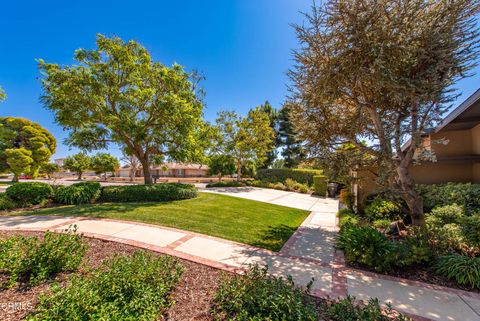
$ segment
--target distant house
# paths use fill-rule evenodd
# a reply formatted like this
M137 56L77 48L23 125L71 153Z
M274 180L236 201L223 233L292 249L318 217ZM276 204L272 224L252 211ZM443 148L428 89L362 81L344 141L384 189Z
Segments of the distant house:
M163 163L165 164L151 166L151 174L160 177L178 177L182 178L195 177L206 177L208 170L208 166L200 164L193 164L171 163ZM130 177L131 168L128 166L124 166L117 170L117 177ZM136 177L143 177L143 172L142 167L136 171Z
M468 98L454 110L435 128L426 133L423 138L423 143L425 147L433 151L436 157L436 162L423 162L418 165L411 165L409 169L411 175L417 184L434 184L451 182L480 183L480 88L475 93ZM353 186L354 192L357 196L357 200L361 200L367 195L379 187L375 182L375 170L369 171L360 171L356 173L357 177L357 183ZM446 144L436 144L431 142L443 139L449 142Z

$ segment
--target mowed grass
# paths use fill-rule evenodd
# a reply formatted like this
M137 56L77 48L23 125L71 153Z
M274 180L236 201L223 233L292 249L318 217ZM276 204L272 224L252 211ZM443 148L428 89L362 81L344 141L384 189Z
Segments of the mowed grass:
M187 230L227 239L268 249L278 251L308 215L307 211L217 194L200 193L196 199L159 203L109 203L74 206L64 206L21 212L13 212L12 215L45 215L80 216L117 219L155 224Z

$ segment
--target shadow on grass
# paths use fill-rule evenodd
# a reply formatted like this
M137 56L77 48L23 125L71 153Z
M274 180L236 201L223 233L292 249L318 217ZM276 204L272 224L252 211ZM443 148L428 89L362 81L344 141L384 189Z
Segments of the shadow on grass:
M295 232L296 228L283 224L279 224L281 225L270 226L266 229L262 231L260 235L258 241L254 242L252 245L263 248L269 249L275 251L279 251L287 240L291 237L294 232Z
M103 217L106 217L113 212L118 213L128 213L140 208L144 208L155 207L161 204L174 203L172 202L147 202L145 203L103 203L79 205L61 206L57 206L35 210L28 210L21 212L11 213L15 215L42 215L46 216L50 215L69 216Z

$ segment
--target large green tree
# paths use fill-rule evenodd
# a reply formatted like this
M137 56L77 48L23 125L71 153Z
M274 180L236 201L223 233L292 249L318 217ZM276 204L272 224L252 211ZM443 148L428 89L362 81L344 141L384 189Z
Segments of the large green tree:
M88 170L91 169L92 165L92 158L86 154L84 153L77 153L66 158L63 163L63 168L64 168L72 172L77 174L77 179L81 181L83 173Z
M279 142L278 137L278 120L279 114L277 110L270 104L268 100L263 104L257 107L268 115L270 126L273 130L274 134L274 148L267 152L266 158L262 165L263 168L267 168L270 167L277 156L276 148Z
M219 181L221 181L223 176L227 175L231 175L235 173L236 166L235 161L231 156L227 155L220 154L216 154L211 156L209 160L209 164L208 175L212 176L217 174L219 177Z
M96 155L92 157L91 162L91 168L97 175L104 174L104 178L106 181L107 177L107 172L112 172L116 171L119 167L120 166L119 162L117 158L107 153L97 153Z
M306 159L306 151L301 141L296 138L294 129L292 124L290 118L288 111L288 105L281 108L278 114L278 146L282 148L281 154L284 160L284 167L291 168L297 167L300 163Z
M313 6L312 12L306 16L308 22L295 28L302 47L295 53L296 67L290 74L295 85L290 115L300 138L306 140L308 146L314 149L328 148L333 149L346 143L353 144L362 152L374 157L381 169L382 181L400 194L407 204L414 224L424 225L424 217L422 199L415 189L415 183L409 172L409 165L420 156L433 157L422 145L422 136L426 129L437 124L456 96L451 89L455 81L467 75L478 57L478 31L475 19L479 9L479 0L454 0L450 1L406 0L391 1L387 0L331 0L327 3Z
M54 163L46 163L41 166L40 171L41 173L46 174L48 179L51 179L54 173L56 173L60 171L60 168L58 164Z
M199 132L203 127L202 114L203 110L202 93L198 85L199 78L176 64L170 67L154 61L147 50L135 41L125 42L117 37L109 38L99 34L96 43L98 48L93 50L79 49L75 52L76 65L61 66L39 60L39 67L43 76L42 82L44 91L42 101L48 109L54 112L56 121L71 132L67 143L88 150L106 148L110 142L117 144L131 155L136 156L142 165L145 183L152 183L150 165L154 162L160 162L166 158L179 161L198 161L204 154Z
M215 147L216 153L227 155L234 159L237 170L237 180L241 179L243 167L253 162L256 166L261 166L266 159L268 152L274 148L274 132L270 124L269 115L258 108L255 108L250 110L246 117L242 117L235 113L226 111L220 112L216 121L216 126L217 134Z
M47 130L38 124L29 120L23 118L7 117L0 117L0 172L11 171L14 175L14 181L18 181L18 176L23 173L35 177L38 173L39 169L43 164L48 163L49 159L56 149L56 140Z

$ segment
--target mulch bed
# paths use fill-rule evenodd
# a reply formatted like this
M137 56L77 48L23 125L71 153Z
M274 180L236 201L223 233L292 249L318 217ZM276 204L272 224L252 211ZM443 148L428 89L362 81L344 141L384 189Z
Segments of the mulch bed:
M212 320L209 313L213 295L217 288L220 280L225 272L188 261L180 260L185 269L181 279L173 295L176 304L167 311L165 320L189 320ZM53 281L65 285L68 280L69 274L61 273L52 281L30 288L22 284L9 289L0 289L0 320L5 321L21 320L32 311L38 301L38 296L42 293L48 293ZM89 238L86 238L89 248L84 258L83 266L78 273L85 273L85 267L98 267L103 260L110 258L116 254L123 255L129 255L139 249L128 245ZM16 235L33 236L42 236L44 233L32 232L8 231L0 231L0 238ZM5 277L0 274L0 279Z
M430 284L463 290L476 293L480 293L480 289L473 289L469 287L460 285L444 276L437 274L436 273L433 267L426 265L420 265L404 267L396 270L382 273L377 272L374 270L368 267L353 263L347 263L346 265L353 268L366 271L407 279L409 280L422 282Z

